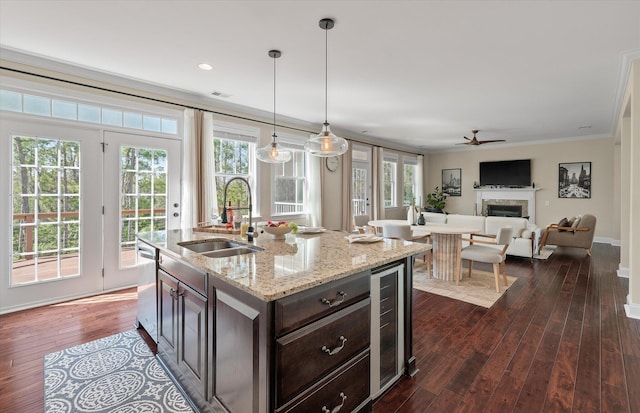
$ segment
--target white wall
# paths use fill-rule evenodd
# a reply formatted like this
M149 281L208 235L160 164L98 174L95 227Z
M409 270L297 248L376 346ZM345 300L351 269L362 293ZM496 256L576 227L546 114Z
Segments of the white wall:
M619 204L614 192L614 138L599 139L581 140L519 146L488 145L480 147L471 147L466 150L441 153L433 153L428 156L425 181L425 193L430 192L436 185L441 186L441 169L462 168L462 197L448 197L446 210L450 213L473 214L476 198L476 193L473 188L474 181L479 182L479 162L484 161L492 161L522 159L531 159L532 180L540 191L536 191L536 225L543 227L551 223L556 223L562 218L587 213L597 216L596 236L619 241L619 226L615 217ZM592 197L588 199L558 199L558 164L567 162L591 162L592 182Z

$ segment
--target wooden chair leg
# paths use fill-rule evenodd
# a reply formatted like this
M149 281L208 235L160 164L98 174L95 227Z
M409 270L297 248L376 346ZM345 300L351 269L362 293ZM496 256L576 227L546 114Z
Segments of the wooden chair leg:
M588 256L591 256L591 250L592 249L588 248L586 250Z
M504 259L502 262L502 270L504 285L507 286L508 286L508 284L506 272L506 264Z
M469 260L468 277L471 278L472 272L473 261Z
M499 278L499 263L494 263L493 266L495 281L496 290L499 294L500 293Z

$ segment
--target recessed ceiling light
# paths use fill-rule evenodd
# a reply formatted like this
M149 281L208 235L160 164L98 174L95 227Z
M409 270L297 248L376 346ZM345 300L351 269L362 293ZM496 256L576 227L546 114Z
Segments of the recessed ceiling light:
M198 68L202 69L203 70L212 70L213 68L213 66L209 64L205 63L200 63L199 65L198 63Z

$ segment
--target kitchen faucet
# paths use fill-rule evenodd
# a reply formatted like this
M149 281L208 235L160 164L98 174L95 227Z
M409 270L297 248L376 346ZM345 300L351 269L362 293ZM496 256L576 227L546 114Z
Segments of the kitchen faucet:
M226 183L224 189L224 193L223 208L221 218L221 222L225 224L228 223L227 210L248 210L249 214L249 227L252 228L252 203L251 188L249 183L247 179L240 177L233 177ZM249 202L248 207L246 206L231 207L227 208L227 191L230 183L235 180L239 180L243 181L246 185L248 190L248 197Z

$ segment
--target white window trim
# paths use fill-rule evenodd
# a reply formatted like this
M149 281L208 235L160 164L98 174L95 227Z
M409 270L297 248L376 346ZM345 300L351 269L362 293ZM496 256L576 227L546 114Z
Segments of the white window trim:
M403 186L399 183L399 172L400 164L398 158L398 154L385 151L383 154L383 163L388 162L395 163L395 175L394 186L392 189L392 194L391 205L385 205L385 209L391 209L400 207L398 204L398 200L402 198L402 196L398 194L402 192L400 188ZM386 185L386 182L383 182L383 185Z
M221 132L237 136L234 137L222 137L222 139L228 139L246 142L254 145L257 150L260 133L260 129L256 127L223 121L213 120L213 134L211 142L211 156L214 160L214 150L213 139L217 137L215 132ZM251 193L253 212L254 217L261 217L260 204L260 192L258 189L259 184L258 179L258 170L255 150L249 152L249 181L251 188ZM213 169L212 177L215 179L216 173Z
M275 182L276 178L275 173L275 165L271 165L270 172L271 179L270 192L270 201L269 205L270 215L273 218L285 218L289 220L302 219L306 219L309 213L308 200L306 196L309 183L308 177L304 176L305 181L304 198L303 202L304 206L302 212L289 214L276 214L275 209ZM277 140L278 144L286 148L304 151L305 138L306 137L283 133L282 135L278 134ZM308 168L305 167L305 173Z

